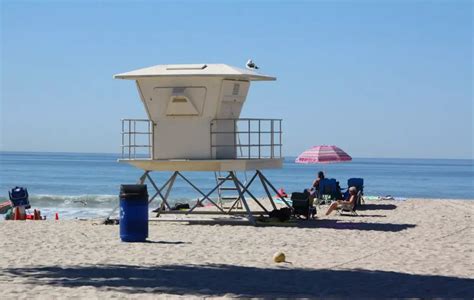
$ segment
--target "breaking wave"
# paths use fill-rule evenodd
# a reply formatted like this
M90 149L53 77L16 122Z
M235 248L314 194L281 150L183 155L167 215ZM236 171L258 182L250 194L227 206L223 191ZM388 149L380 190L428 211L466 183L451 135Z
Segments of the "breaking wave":
M48 207L63 207L61 208L70 207L79 208L83 207L96 208L111 208L119 204L118 203L119 199L117 195L30 195L29 198L30 204L33 206Z
M29 194L29 201L32 209L40 209L43 215L47 215L48 219L52 219L57 212L60 216L60 219L90 219L106 217L119 205L119 199L118 195L67 195ZM175 198L169 199L169 203L172 204L176 202L192 202L191 198ZM158 201L154 201L150 206L150 210L154 208L158 205ZM0 203L4 201L8 201L8 197L0 197ZM0 220L2 220L4 216L0 215Z

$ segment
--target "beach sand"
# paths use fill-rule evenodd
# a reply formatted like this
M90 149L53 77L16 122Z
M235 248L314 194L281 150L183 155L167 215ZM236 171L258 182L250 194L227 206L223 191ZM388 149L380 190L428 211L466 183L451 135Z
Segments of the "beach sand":
M119 238L119 225L99 225L93 221L12 221L0 223L0 294L2 299L16 298L55 297L106 298L110 297L131 298L181 297L186 298L221 297L369 297L474 297L474 242L473 221L474 201L410 199L406 201L368 201L357 217L332 215L324 219L325 207L318 211L318 219L313 221L300 221L296 227L257 227L241 225L204 225L170 222L149 222L149 243L122 243ZM288 262L277 264L271 260L275 251L284 251Z

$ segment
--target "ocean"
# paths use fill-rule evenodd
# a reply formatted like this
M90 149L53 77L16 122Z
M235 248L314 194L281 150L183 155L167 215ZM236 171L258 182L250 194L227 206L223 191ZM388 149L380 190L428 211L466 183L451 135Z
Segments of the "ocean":
M117 162L119 154L50 153L0 152L0 202L8 200L8 191L15 186L27 187L32 207L41 209L44 216L52 217L57 211L62 219L105 217L118 203L118 195L121 184L135 184L143 172L129 165ZM349 163L317 165L302 165L294 163L295 157L286 157L282 169L262 171L276 188L284 188L287 193L298 191L310 186L318 171L323 170L328 178L336 178L344 188L350 177L364 177L364 192L367 197L385 196L389 195L398 199L411 198L427 198L474 199L474 175L473 160L433 159L403 159L355 158ZM200 196L182 180L177 180L170 196L170 203L194 201ZM184 172L182 173L206 193L216 184L213 172ZM153 172L152 177L159 186L172 174L169 172ZM264 196L264 190L256 185L252 192L257 196ZM239 177L244 180L246 175L251 177L249 173L238 173ZM157 202L153 202L152 207L157 206ZM153 192L149 185L149 194Z

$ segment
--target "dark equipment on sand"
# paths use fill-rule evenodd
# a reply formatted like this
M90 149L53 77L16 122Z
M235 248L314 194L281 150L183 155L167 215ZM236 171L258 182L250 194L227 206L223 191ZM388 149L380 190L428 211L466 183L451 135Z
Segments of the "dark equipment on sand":
M291 196L293 211L294 209L294 214L296 217L303 216L308 220L316 215L316 208L311 205L308 192L298 193L300 192L294 192Z
M13 207L23 206L27 209L31 208L28 197L28 192L26 188L20 187L19 188L18 186L9 191L9 197Z

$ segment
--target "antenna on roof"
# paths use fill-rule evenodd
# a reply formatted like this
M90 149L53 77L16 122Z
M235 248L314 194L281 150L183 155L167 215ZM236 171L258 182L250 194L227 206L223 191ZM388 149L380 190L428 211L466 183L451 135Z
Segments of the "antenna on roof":
M250 59L249 59L246 64L247 69L255 70L260 68Z

